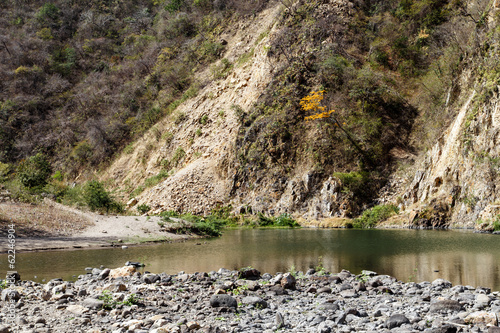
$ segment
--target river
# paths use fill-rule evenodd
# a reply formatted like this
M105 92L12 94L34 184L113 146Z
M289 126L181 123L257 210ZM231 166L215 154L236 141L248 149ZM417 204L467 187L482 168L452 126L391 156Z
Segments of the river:
M243 229L225 231L222 237L214 239L193 240L180 243L165 243L130 247L126 249L116 248L28 253L17 254L16 267L23 279L40 281L58 277L70 280L85 272L85 268L103 266L111 268L123 266L127 260L146 263L146 270L157 273L164 272L172 274L182 271L189 273L216 270L222 267L233 269L249 266L255 267L262 272L276 273L292 269L305 271L311 267L323 266L327 271L336 272L345 269L358 274L364 269L394 276L403 281L431 281L437 278L444 278L455 284L489 287L500 291L500 236L461 231L388 230L318 229ZM0 255L0 260L6 263L7 255Z

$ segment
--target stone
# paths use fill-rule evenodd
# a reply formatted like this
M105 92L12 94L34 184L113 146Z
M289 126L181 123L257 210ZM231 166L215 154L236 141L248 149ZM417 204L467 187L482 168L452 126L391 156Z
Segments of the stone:
M195 330L200 328L201 327L199 323L192 321L190 321L186 323L186 325L189 331L190 330Z
M115 278L122 277L131 276L136 272L136 268L133 266L125 266L123 267L110 270L109 277L111 278Z
M339 306L337 305L339 304L326 302L318 305L318 309L328 311L335 311L339 310Z
M111 270L109 268L105 268L107 269L102 270L98 277L99 280L103 280L107 278L109 275Z
M444 288L448 288L452 287L452 283L450 281L446 280L439 278L441 279L437 279L432 282L432 286L436 287L437 286L443 287Z
M347 289L349 290L344 290L339 293L342 297L347 298L357 298L359 296L356 292L356 291L352 289Z
M393 329L391 328L399 327L404 324L409 324L410 322L408 318L402 314L395 314L391 316L386 320L385 324L388 329Z
M285 289L289 289L294 290L296 289L296 280L294 276L290 273L285 273L282 278L280 282L281 286Z
M261 298L256 296L247 296L242 299L242 303L244 304L253 305L254 307L264 309L262 308L267 308L267 302Z
M161 279L159 275L153 274L145 274L143 277L143 281L148 284L152 284L161 281Z
M332 289L328 287L321 287L323 288L319 288L317 291L317 294L325 293L330 294L332 293Z
M237 308L237 303L236 299L229 295L225 295L224 294L220 295L213 295L210 299L210 306L215 307L223 307L230 308L228 307Z
M276 315L276 319L275 321L277 329L279 329L285 327L285 324L283 316L280 312L277 312Z
M129 200L126 205L128 207L126 208L130 208L132 207L138 203L138 200L135 198L133 198Z
M247 267L249 268L244 268L239 271L238 278L241 279L252 280L256 280L260 279L261 275L261 274L257 269Z
M484 294L477 294L475 300L476 305L482 308L487 306L489 305L491 301L490 297Z
M500 333L500 327L496 326L490 326L488 329L488 333Z
M111 283L106 285L105 285L102 290L107 290L113 292L118 292L125 291L127 290L127 286L125 284L121 283Z
M431 304L429 312L434 312L441 313L451 311L455 312L460 311L462 310L462 306L458 301L452 300L440 300L442 301L437 301Z
M270 291L276 295L282 295L287 294L287 291L280 285L275 285L270 287Z
M498 323L496 314L492 312L481 311L477 311L470 314L464 318L464 322L468 324L472 324L475 325L479 324L491 326L497 326Z
M81 315L89 311L90 310L86 307L79 305L70 305L66 307L66 310L76 315Z
M0 325L0 333L7 333L11 332L11 330L10 326L6 325Z
M15 301L19 300L21 296L20 295L18 291L13 289L7 288L9 289L4 289L1 294L1 300L5 302L6 301L11 300L15 300Z
M83 306L92 309L100 309L103 307L104 303L103 301L95 298L89 297L91 298L86 298L82 303Z

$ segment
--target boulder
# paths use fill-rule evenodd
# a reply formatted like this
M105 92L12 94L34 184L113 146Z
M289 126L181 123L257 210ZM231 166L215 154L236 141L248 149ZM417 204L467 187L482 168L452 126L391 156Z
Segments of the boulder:
M95 298L87 298L82 302L83 306L92 309L100 309L103 307L104 303L103 301Z
M110 278L115 278L122 277L131 276L136 272L136 268L133 266L125 266L123 267L110 270L109 275Z
M210 299L210 306L215 307L223 307L227 308L231 307L233 308L237 308L237 303L236 299L229 295L225 294L220 294L216 295L213 295Z
M282 278L280 282L281 286L285 289L289 289L294 290L296 287L296 280L294 276L290 273L285 273Z
M432 303L430 307L430 312L437 312L439 313L451 311L457 312L462 310L462 306L458 301L452 300L443 300Z
M240 279L253 280L257 280L261 278L261 274L257 269L253 268L244 268L239 271L238 278Z
M401 314L395 314L391 316L386 320L385 324L388 329L393 329L391 328L399 327L404 324L408 324L410 323L409 319L405 316Z
M496 314L492 312L481 311L477 311L470 314L464 318L465 323L470 324L476 325L478 324L490 326L497 326L497 322L498 323Z
M267 302L261 298L256 296L247 296L242 299L242 303L244 304L253 305L254 307L264 309L262 308L267 308Z

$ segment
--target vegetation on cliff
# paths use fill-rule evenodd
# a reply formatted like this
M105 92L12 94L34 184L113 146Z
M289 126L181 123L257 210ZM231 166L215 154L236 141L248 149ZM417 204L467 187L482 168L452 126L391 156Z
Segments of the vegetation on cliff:
M269 39L266 60L273 64L272 78L249 110L244 110L235 102L230 108L239 119L238 135L234 147L235 174L231 194L246 193L253 184L270 184L276 193L282 193L289 179L304 168L310 170L314 179L326 179L331 176L340 182L343 196L352 206L347 215L357 215L370 206L389 176L398 166L397 155L413 156L429 148L448 124L463 89L458 79L465 70L488 82L477 98L476 108L496 90L498 66L487 55L495 51L495 31L488 34L490 21L499 22L489 1L409 0L336 2L324 1L159 0L119 1L93 0L89 2L56 0L49 2L0 1L0 54L0 179L7 182L20 199L48 194L63 202L80 202L94 209L121 210L100 182L70 186L64 182L80 177L91 180L93 171L103 168L119 153L131 151L134 140L166 116L178 127L185 126L186 114L173 112L183 102L193 97L212 80L223 80L239 65L251 61L256 49L250 49L234 62L221 58L228 47L222 35L269 6L282 5L282 11L272 30L261 36ZM187 152L179 146L172 158L164 163L162 171L147 178L137 193L164 180ZM305 108L300 100L320 90L322 108ZM173 134L157 132L158 139L169 141ZM486 59L478 71L472 69L482 57ZM314 117L314 113L332 111L327 117ZM202 125L208 120L204 115L195 126ZM470 130L463 139L470 143ZM97 195L89 200L89 191ZM333 115L335 121L324 121Z

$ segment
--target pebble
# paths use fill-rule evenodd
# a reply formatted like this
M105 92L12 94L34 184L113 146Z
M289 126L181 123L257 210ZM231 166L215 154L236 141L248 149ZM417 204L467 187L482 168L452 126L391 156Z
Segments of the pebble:
M499 332L497 315L500 311L499 293L483 287L454 286L442 278L431 282L404 283L389 276L366 271L363 276L365 282L361 283L358 277L345 270L337 274L309 271L305 274L278 273L274 275L252 271L245 273L223 269L206 273L179 273L175 275L131 272L129 268L109 269L102 267L98 269L89 269L74 282L55 279L45 284L29 281L17 281L15 287L18 296L16 312L20 332L158 332L295 332ZM5 291L1 307L9 301ZM6 326L0 326L0 332L11 330Z

